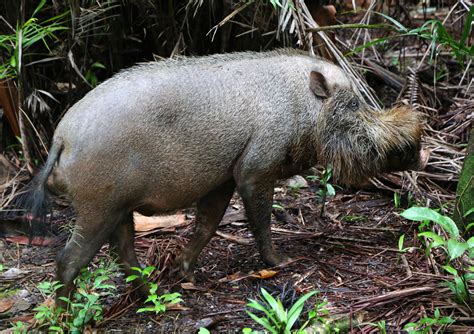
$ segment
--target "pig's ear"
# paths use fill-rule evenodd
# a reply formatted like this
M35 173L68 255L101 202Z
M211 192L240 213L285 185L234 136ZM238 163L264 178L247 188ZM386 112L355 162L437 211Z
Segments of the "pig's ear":
M327 98L331 95L330 94L326 79L325 78L320 72L312 71L311 70L310 77L310 82L309 86L311 91L317 96L321 98Z

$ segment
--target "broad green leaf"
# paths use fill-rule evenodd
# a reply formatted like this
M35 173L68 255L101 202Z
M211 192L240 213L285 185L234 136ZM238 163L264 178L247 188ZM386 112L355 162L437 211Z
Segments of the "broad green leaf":
M455 259L459 257L466 251L468 247L466 243L460 242L454 239L449 239L447 243L447 248L450 259L451 260Z
M422 232L418 234L419 237L422 236L427 238L433 240L433 243L430 245L433 247L437 247L446 243L446 241L437 234L433 232L428 231L426 232Z
M452 219L448 217L444 216L433 210L429 208L423 207L412 207L399 214L404 218L415 221L420 221L429 220L434 222L440 225L451 237L455 238L459 238L459 231L456 225Z
M457 226L453 220L449 217L445 216L441 216L441 220L437 222L437 223L443 227L446 232L453 238L459 238L460 236L459 230Z
M145 268L142 271L142 275L145 276L149 277L154 270L157 269L153 266L149 266Z
M441 215L435 211L429 208L423 207L412 207L408 209L407 209L400 214L403 217L410 220L417 221L421 221L428 220L436 222L439 221Z
M327 196L331 196L329 197L335 196L336 193L334 188L331 184L327 184L326 186L327 190Z
M469 248L474 248L474 236L470 238L469 238L466 243L467 244Z
M468 273L464 274L464 276L465 280L469 282L470 281L474 279L474 273Z
M131 275L126 278L126 282L128 283L135 280L136 279L140 277L137 275Z

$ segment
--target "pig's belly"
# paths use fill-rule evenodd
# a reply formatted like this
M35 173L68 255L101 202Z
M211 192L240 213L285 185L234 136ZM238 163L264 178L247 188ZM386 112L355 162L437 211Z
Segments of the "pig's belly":
M155 186L150 186L138 204L137 202L133 210L145 215L153 215L166 213L189 207L198 201L211 191L232 179L231 173L214 178L201 178L196 177L192 179L183 178L173 185L167 185L155 183Z

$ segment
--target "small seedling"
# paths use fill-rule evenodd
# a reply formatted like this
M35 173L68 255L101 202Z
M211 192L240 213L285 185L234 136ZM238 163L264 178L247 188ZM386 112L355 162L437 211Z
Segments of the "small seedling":
M292 329L301 316L305 302L311 297L317 294L317 291L310 292L300 297L290 309L286 311L280 299L276 299L272 296L263 288L261 288L261 294L263 298L262 302L251 299L247 306L264 313L262 318L249 311L246 312L252 319L263 327L272 334L277 334L304 333L305 328L316 322L323 323L326 321L322 316L329 313L324 307L328 302L325 300L317 304L307 313L306 320L297 330ZM241 332L248 334L257 332L250 328L244 328Z
M66 303L66 310L56 306L44 304L40 305L33 310L36 311L35 318L40 328L47 327L49 332L59 332L82 333L86 325L93 321L96 322L103 319L103 307L100 303L100 297L111 294L116 287L107 283L111 275L115 273L118 269L116 264L110 261L100 263L100 268L95 270L91 271L86 268L82 270L80 274L74 281L77 289L70 298L60 296L60 300ZM64 285L56 281L54 282L42 282L37 287L46 299L52 298L56 291Z
M394 192L393 196L394 206L396 208L400 208L401 204L401 195L399 193L395 192Z
M458 260L466 253L470 260L474 259L474 236L465 242L460 237L459 229L450 217L442 215L436 211L429 208L421 207L411 207L400 214L405 218L410 220L422 222L423 227L423 231L417 235L420 237L425 237L428 241L428 246L426 252L430 253L432 249L441 249L447 256L446 260L447 264L442 268L453 276L450 281L445 283L454 294L456 301L461 304L465 303L469 304L471 297L468 287L468 282L474 279L474 266L465 267L464 262ZM431 223L435 223L441 229L446 233L438 234L431 230L425 230Z
M325 208L326 200L328 196L330 197L335 195L335 190L333 186L329 182L332 176L332 167L330 166L326 166L328 167L324 169L322 176L320 180L320 185L321 187L318 192L317 195L321 198L322 204L320 215L321 216L323 216Z
M417 322L412 322L405 325L404 328L409 334L418 334L431 333L433 328L448 325L454 322L454 320L446 315L442 317L438 308L436 308L434 312L434 316L433 318L426 316L422 318Z
M400 253L406 253L407 251L411 249L411 247L404 248L404 240L405 236L403 233L399 238L398 245L398 249Z
M150 266L143 269L135 267L131 268L139 274L137 275L131 275L126 278L126 282L131 282L137 279L139 279L145 284L149 287L150 294L145 301L148 306L138 309L137 313L147 312L151 312L156 314L160 314L165 312L167 308L166 305L172 304L176 304L183 301L180 293L174 293L159 295L157 294L158 286L156 283L152 283L148 280L156 269L154 266Z

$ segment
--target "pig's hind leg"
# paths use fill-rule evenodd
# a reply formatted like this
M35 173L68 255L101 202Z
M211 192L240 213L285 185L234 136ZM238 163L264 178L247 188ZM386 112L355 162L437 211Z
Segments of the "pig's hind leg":
M193 270L195 266L198 257L204 247L210 240L215 233L235 189L235 182L229 181L214 189L208 193L198 201L197 206L196 227L191 240L186 246L178 261L180 273L181 277L189 281L194 282Z
M121 218L111 236L110 241L111 251L117 254L122 265L122 269L126 276L127 277L133 274L139 274L133 271L133 267L139 268L141 267L139 263L135 252L134 245L135 233L133 219L133 213L131 212L120 217ZM132 282L134 286L138 291L141 297L146 298L149 294L149 289L139 280L137 279Z
M77 218L74 230L64 249L57 255L57 280L64 285L56 292L56 301L57 305L63 307L67 306L65 302L60 300L59 297L69 297L69 293L74 289L74 285L73 281L83 267L87 266L102 246L110 237L123 213L104 210L97 206L76 206Z

